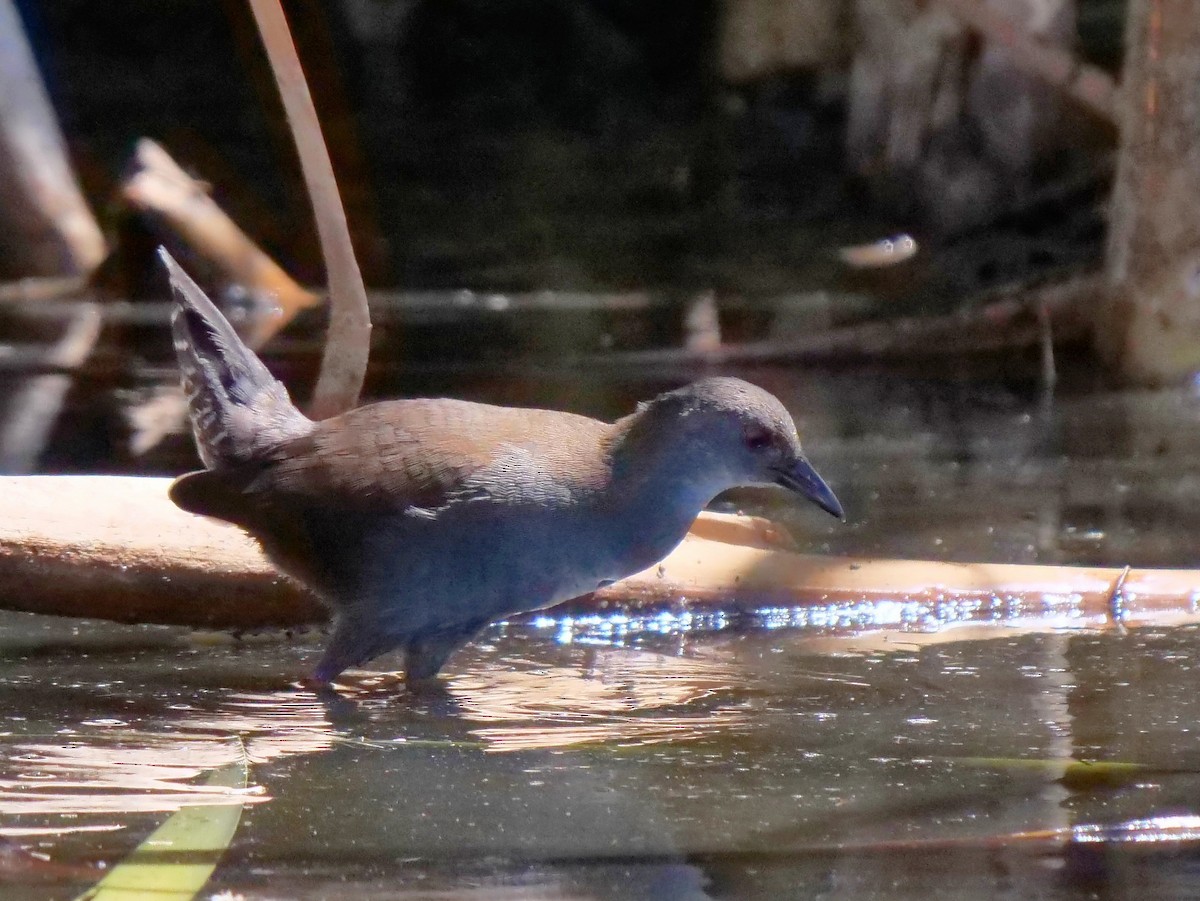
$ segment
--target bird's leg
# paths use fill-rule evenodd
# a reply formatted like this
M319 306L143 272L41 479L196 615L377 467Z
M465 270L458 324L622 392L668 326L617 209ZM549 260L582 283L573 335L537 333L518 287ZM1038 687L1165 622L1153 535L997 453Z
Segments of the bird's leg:
M471 640L478 631L486 624L486 620L472 622L436 632L424 634L410 642L407 647L406 666L406 683L411 686L427 683L434 679L452 653Z
M342 615L336 621L332 636L322 658L310 680L313 684L322 685L330 683L346 669L357 666L403 643L403 639L396 639L389 636L373 621Z

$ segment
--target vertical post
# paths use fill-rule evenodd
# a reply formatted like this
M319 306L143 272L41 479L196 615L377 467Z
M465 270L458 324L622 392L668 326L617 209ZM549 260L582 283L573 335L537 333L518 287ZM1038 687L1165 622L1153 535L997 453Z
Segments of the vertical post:
M1128 13L1121 118L1122 128L1107 254L1108 295L1101 305L1096 325L1096 349L1128 381L1143 384L1168 384L1200 369L1200 53L1200 20L1194 0L1131 0Z

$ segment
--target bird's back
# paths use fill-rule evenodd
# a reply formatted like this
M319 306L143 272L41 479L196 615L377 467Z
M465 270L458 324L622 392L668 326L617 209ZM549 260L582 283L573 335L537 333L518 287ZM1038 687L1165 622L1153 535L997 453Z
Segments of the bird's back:
M431 564L452 552L460 558L459 571L470 562L470 545L483 540L508 547L502 569L528 550L522 536L541 546L554 540L548 522L562 522L556 544L565 542L577 517L556 515L602 495L610 474L606 451L613 426L584 417L561 412L504 408L453 400L400 400L369 405L316 424L310 435L285 442L257 462L187 474L172 485L172 500L186 510L236 523L258 539L272 561L330 599L347 590L361 593L365 583L389 582L378 575L399 560L427 559ZM504 590L507 580L494 578L494 590Z
M390 510L413 508L434 511L481 491L480 477L487 474L488 491L500 497L516 488L503 474L524 461L528 463L523 490L536 492L539 487L585 488L607 478L603 455L612 426L586 417L555 411L508 408L448 399L411 399L370 404L319 424L310 436L289 443L263 483L275 491L313 493L327 503L332 498L352 498L356 504L380 505Z
M608 477L606 454L613 426L590 418L557 411L510 408L446 399L410 399L370 404L317 423L310 433L267 450L261 458L239 466L190 474L177 481L171 497L187 510L250 526L260 525L259 510L316 506L333 509L349 506L360 512L439 511L455 503L476 498L484 491L502 501L538 500L538 494L585 493L602 487Z

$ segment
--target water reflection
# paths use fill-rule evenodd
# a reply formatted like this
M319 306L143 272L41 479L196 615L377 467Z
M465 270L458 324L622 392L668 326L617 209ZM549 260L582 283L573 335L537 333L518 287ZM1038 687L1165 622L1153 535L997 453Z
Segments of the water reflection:
M202 774L244 758L255 764L326 751L338 743L368 748L445 746L480 747L492 752L560 748L589 743L638 744L693 740L715 730L728 731L746 727L744 714L713 699L738 676L718 658L611 650L589 652L581 666L541 666L529 660L505 660L504 665L459 673L434 711L451 728L441 733L414 720L398 734L376 735L371 725L400 711L430 712L422 699L407 698L398 677L372 674L344 683L340 696L321 696L302 689L213 692L211 698L193 703L167 703L139 712L139 728L117 718L88 719L46 735L16 729L8 733L6 754L0 766L0 814L12 816L168 812L183 806L217 803L228 793L193 782ZM270 796L258 786L247 800L264 803Z
M740 681L737 669L716 655L656 654L630 648L589 651L582 667L539 667L526 661L516 661L497 671L464 674L453 680L452 689L466 719L490 724L470 730L495 751L560 748L589 743L626 745L692 741L714 732L734 733L746 729L746 711L722 703L720 696Z
M851 519L849 532L820 524L822 543L836 552L922 558L1170 567L1194 564L1190 537L1196 533L1200 481L1196 465L1200 428L1200 395L1189 391L1136 392L1064 396L1041 408L1028 393L959 379L894 379L852 376L836 380L833 388L779 385L783 399L794 408L810 411L803 428L815 434L807 448L842 498ZM773 515L792 519L799 534L812 534L814 525L781 507Z
M955 873L965 897L991 897L997 865L1012 885L1063 898L1097 865L1096 846L1110 868L1118 847L1169 848L1185 858L1199 839L1200 745L1191 729L1200 711L1188 678L1200 650L1200 628L1174 628L1111 633L1025 634L982 630L927 636L887 633L835 638L768 630L625 638L624 645L558 644L543 629L498 628L456 660L442 697L409 697L394 676L350 679L338 701L287 685L265 690L249 660L286 672L297 649L286 644L215 650L204 670L178 669L175 646L110 655L102 681L89 686L73 671L29 694L21 677L0 682L5 715L0 795L6 833L66 867L119 858L169 809L221 800L197 778L243 753L252 761L253 803L216 884L255 898L288 885L288 896L316 897L340 884L346 897L407 897L440 885L448 897L502 897L518 883L527 897L782 897L796 885L842 886L829 897L921 897ZM1071 759L1136 764L1112 779L1065 779ZM69 723L60 714L92 693L100 700Z
M174 738L160 734L131 732L114 736L99 734L60 739L65 743L20 742L10 747L0 784L0 815L68 815L125 812L171 812L182 806L223 803L231 793L190 782L203 773L241 759L241 745L227 736ZM245 800L266 800L265 796L248 795Z

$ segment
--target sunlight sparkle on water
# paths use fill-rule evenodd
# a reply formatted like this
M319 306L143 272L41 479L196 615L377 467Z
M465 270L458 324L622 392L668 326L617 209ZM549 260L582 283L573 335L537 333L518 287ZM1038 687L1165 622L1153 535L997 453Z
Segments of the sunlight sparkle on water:
M1077 627L1084 616L1080 594L1044 594L1034 603L1022 598L995 595L967 597L937 596L931 601L871 599L791 606L764 606L742 613L719 611L665 611L643 614L623 612L555 616L543 613L531 622L536 630L554 630L557 643L615 644L639 634L673 635L718 632L735 625L768 630L788 629L827 632L856 632L873 629L899 628L912 631L930 632L954 625L976 622L1016 621L1024 617L1056 618L1064 628Z
M561 644L582 643L605 644L615 643L637 634L653 634L666 635L722 631L729 626L728 616L723 612L706 612L702 613L663 611L643 616L620 613L555 617L542 615L533 620L533 627L540 630L556 630L555 640Z
M1127 821L1116 825L1103 825L1097 824L1076 826L1071 831L1074 841L1092 843L1123 842L1147 843L1152 842L1175 842L1200 840L1200 815L1179 815Z

